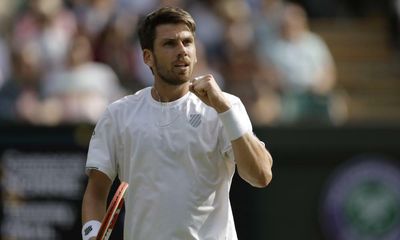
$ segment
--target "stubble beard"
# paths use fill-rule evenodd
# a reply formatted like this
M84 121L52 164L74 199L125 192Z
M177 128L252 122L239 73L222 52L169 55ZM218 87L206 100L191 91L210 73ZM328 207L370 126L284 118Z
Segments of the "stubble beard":
M158 64L157 58L155 58L154 61L156 69L155 70L155 74L157 74L161 80L170 85L178 86L184 84L190 80L191 72L190 66L188 71L190 71L188 75L185 78L177 76L173 76L174 74L171 70L168 74L168 72L169 71L162 67Z

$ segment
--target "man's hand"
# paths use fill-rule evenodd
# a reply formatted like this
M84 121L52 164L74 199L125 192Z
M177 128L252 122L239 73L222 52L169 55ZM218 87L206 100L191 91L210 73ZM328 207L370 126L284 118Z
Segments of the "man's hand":
M231 106L229 102L224 95L222 91L211 74L200 76L193 79L190 83L189 90L202 100L206 104L212 107L219 113L227 111Z

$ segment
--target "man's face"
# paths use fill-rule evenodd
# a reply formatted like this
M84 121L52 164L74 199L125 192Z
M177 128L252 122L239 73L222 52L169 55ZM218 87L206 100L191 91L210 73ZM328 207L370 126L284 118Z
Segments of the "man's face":
M147 50L147 48L144 52L145 63L152 68L156 80L161 80L172 85L179 85L185 83L191 79L194 65L197 61L195 43L193 34L185 24L164 24L156 27L156 36L154 42L153 51Z

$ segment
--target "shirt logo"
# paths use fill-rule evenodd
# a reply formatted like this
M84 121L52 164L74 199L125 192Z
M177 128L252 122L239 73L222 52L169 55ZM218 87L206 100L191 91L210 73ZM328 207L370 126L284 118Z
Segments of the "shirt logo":
M201 123L201 114L190 114L190 117L189 122L193 127L197 128Z

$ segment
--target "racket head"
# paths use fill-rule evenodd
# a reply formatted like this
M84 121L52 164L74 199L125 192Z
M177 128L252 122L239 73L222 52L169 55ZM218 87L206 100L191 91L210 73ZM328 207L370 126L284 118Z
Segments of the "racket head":
M107 240L110 236L114 226L118 218L118 216L123 206L123 198L126 191L129 185L129 184L125 182L121 182L121 183L117 189L110 203L102 222L100 229L96 238L96 240Z

